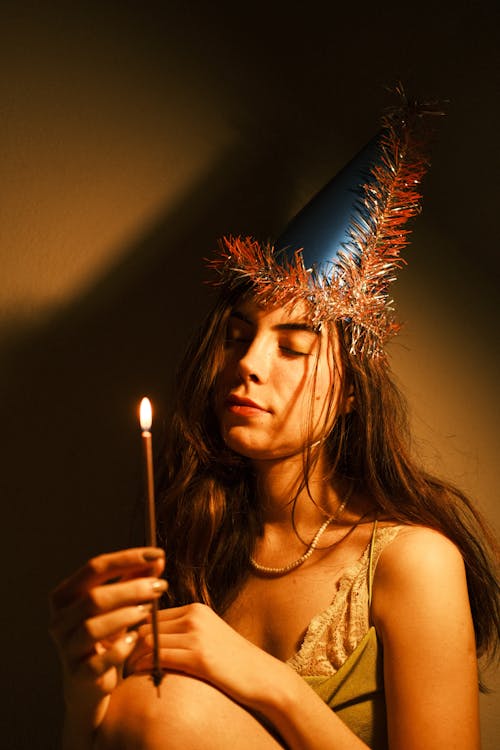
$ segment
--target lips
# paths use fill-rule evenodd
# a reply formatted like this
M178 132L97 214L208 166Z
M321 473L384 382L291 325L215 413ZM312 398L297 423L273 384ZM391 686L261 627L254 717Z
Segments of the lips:
M244 397L240 397L230 393L226 400L226 405L232 413L248 416L259 413L267 412L268 410L258 404L250 399Z

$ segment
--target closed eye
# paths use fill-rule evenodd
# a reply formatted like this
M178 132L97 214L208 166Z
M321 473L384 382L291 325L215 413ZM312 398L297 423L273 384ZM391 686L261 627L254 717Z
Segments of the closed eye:
M251 343L251 339L249 338L234 336L226 336L225 341L227 345L233 344L237 344L242 343L249 344Z
M293 357L306 357L312 354L316 350L317 344L317 336L305 331L300 330L296 331L282 331L278 341L280 351L286 356Z
M304 357L309 356L309 352L305 352L296 350L288 347L282 346L280 346L280 350L285 356L296 357Z
M243 344L250 344L253 338L252 332L248 329L250 328L244 324L230 322L227 328L225 339L226 345Z

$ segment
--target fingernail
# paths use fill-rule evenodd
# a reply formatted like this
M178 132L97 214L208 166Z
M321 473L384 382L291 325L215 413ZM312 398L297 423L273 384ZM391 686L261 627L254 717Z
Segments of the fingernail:
M164 551L160 549L152 549L144 552L142 556L146 562L153 562L164 557Z
M133 643L137 640L138 635L137 631L133 630L126 634L125 639L124 639L126 644L129 645Z
M167 583L164 579L159 579L152 583L152 590L156 593L165 592L167 588Z
M149 613L152 609L152 605L151 603L147 603L145 604L141 604L137 606L138 612L144 614Z

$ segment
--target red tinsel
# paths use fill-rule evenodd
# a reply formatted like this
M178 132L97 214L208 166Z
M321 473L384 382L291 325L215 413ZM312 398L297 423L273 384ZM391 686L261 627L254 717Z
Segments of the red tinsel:
M350 228L350 239L327 271L315 268L306 269L299 250L291 262L268 243L261 243L250 237L225 237L220 241L219 255L208 263L219 275L217 284L232 288L244 280L251 282L257 299L264 304L282 305L292 301L306 301L314 322L343 319L351 330L351 352L381 355L387 338L398 331L400 326L393 318L392 302L388 293L389 286L404 263L401 253L408 243L409 230L406 226L408 220L420 212L421 195L418 188L428 166L422 145L421 121L426 114L440 114L435 107L408 101L400 87L401 104L384 115L380 142L381 158L371 171L374 181L360 186L361 199L370 220L352 220Z

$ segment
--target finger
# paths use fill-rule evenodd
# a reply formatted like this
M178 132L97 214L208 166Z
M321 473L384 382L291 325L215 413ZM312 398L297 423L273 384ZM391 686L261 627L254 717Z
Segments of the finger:
M162 621L159 618L157 625L158 635L186 634L189 630L182 618L177 618L176 620ZM153 629L151 620L150 616L136 628L139 636L139 640L137 648L141 648L141 644L148 643L147 648L151 648L153 635ZM164 610L159 610L158 613L159 614Z
M81 592L115 578L130 577L148 569L154 568L160 573L164 565L164 551L158 548L147 547L129 549L97 556L90 560L74 574L64 580L52 593L50 597L51 606L54 611L65 606L79 596Z
M79 663L75 671L81 675L93 678L97 678L103 676L111 667L120 667L125 661L133 649L137 640L137 632L131 631L115 642L112 648L106 650L100 653L95 653Z
M160 656L167 661L170 658L178 657L181 651L186 655L191 653L191 658L194 659L203 652L203 640L194 638L182 633L174 633L166 635L159 635L158 642ZM139 638L134 653L134 657L139 661L146 657L150 657L153 653L154 640L152 634L148 634L145 638ZM173 667L172 662L165 662L167 666Z
M81 627L76 630L66 644L65 651L65 659L69 664L78 662L92 654L96 651L96 644L102 644L106 650L112 650L119 639L131 628L136 626L150 615L151 605L140 605L132 607L126 607L103 616L92 618L84 622Z
M202 673L203 668L198 654L190 648L176 647L172 644L169 648L160 648L159 653L160 668L175 671L183 671L189 674L197 675ZM150 649L150 651L128 660L127 665L128 673L147 671L153 669L154 665L153 653Z
M194 631L202 627L203 620L199 617L205 615L200 608L195 605L184 605L186 606L166 608L158 611L158 632L168 634L170 633ZM139 632L141 637L145 637L147 633L151 632L151 624L146 624L141 626ZM207 612L212 612L207 607Z
M88 591L80 599L57 612L52 620L50 629L55 639L63 639L83 622L96 616L115 611L127 606L135 606L149 602L160 597L166 590L168 586L166 580L149 577L147 578L137 578L124 582L97 586Z
M176 646L180 648L189 648L189 643L186 637L190 629L186 622L186 614L189 614L189 607L174 608L175 613L181 611L181 615L173 617L172 609L158 611L158 631L159 647L170 648ZM154 642L151 619L149 616L147 620L137 628L139 638L135 648L128 660L126 666L127 674L149 668ZM191 632L191 649L194 641Z
M124 676L127 676L137 671L137 663L152 655L152 647L143 641L137 628L138 636L137 641L133 650L128 658L124 667Z
M159 649L167 651L172 649L195 650L203 647L204 643L202 636L198 637L193 635L179 632L164 634L159 634L158 639ZM154 643L152 631L141 639L147 649L148 648L152 651Z
M156 548L134 548L100 555L91 559L73 575L65 579L52 593L50 599L54 608L65 606L77 596L81 591L117 578L129 578L152 569L158 570L158 574L163 570L165 558L163 550Z
M191 616L205 609L211 611L207 606L196 603L198 604L191 604L174 607L168 607L158 611L159 621L174 621L188 615Z

